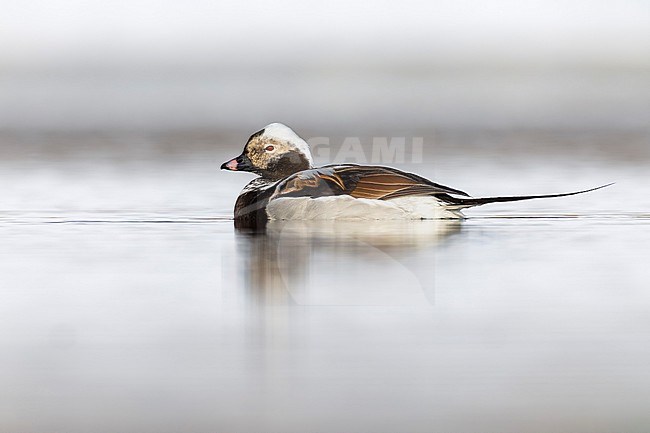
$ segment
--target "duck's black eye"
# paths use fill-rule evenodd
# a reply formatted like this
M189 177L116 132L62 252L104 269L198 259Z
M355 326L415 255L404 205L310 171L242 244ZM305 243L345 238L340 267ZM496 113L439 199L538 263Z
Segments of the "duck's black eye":
M269 151L273 151L274 150L274 146L270 145L266 147L265 150L271 152Z

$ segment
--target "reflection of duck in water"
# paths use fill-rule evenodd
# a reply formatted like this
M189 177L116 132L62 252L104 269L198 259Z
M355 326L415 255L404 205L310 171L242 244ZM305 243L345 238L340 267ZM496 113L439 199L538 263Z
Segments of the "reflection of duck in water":
M387 220L372 224L357 220L306 220L268 221L266 228L266 236L280 241L290 239L297 242L323 242L335 244L342 244L346 242L362 242L377 248L388 250L414 249L430 247L438 244L451 235L459 232L461 226L459 220L447 219L415 222L406 220Z
M461 225L459 220L432 220L414 221L379 221L370 226L364 221L269 221L263 234L240 232L237 236L240 261L238 274L244 277L249 300L261 305L429 305L433 299L436 256L449 238L460 231Z
M583 191L559 194L501 197L472 198L465 192L438 184L420 176L389 167L342 164L314 168L308 144L286 125L274 123L251 135L241 155L223 164L220 168L235 171L248 171L260 175L246 186L238 198L235 207L235 222L238 227L261 227L269 220L324 220L347 219L378 220L459 219L463 217L461 209L491 203L566 196L592 191L598 188Z

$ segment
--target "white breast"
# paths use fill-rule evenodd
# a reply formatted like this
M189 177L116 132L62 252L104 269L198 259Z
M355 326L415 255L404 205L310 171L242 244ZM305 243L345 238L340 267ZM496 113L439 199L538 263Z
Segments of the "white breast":
M398 198L390 200L379 200L355 198L345 195L315 198L303 197L287 197L270 200L266 210L270 220L333 220L337 219L356 220L388 220L421 219L458 219L463 218L462 212L456 210L448 209L445 204L434 197L426 196L418 196Z

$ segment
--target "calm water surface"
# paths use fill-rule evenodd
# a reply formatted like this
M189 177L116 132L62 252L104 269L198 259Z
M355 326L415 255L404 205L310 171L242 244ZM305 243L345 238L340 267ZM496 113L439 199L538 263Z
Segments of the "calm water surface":
M250 176L217 171L219 164L239 150L239 145L214 145L211 137L186 137L186 147L160 146L161 139L125 137L86 147L86 138L10 136L3 139L0 268L0 431L10 432L523 432L646 432L650 424L647 405L650 398L650 176L642 146L596 154L582 147L564 148L567 136L554 137L555 146L544 152L527 149L504 153L469 145L471 138L450 136L420 164L403 167L479 195L557 192L617 181L617 185L581 197L496 205L469 211L465 222L274 222L262 236L235 232L230 217L232 202Z

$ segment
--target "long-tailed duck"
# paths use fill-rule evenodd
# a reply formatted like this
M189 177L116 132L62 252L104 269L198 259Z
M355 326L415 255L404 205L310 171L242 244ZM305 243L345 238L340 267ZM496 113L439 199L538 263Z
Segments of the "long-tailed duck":
M308 144L289 127L280 123L273 123L250 136L241 155L222 164L221 169L233 171L247 171L260 175L244 188L237 199L234 210L235 223L239 227L259 228L269 220L316 220L351 219L374 220L409 219L463 219L462 209L490 203L568 196L587 192L602 188L608 185L577 192L541 195L474 198L462 191L438 184L420 176L389 167L348 164L336 164L315 168Z

